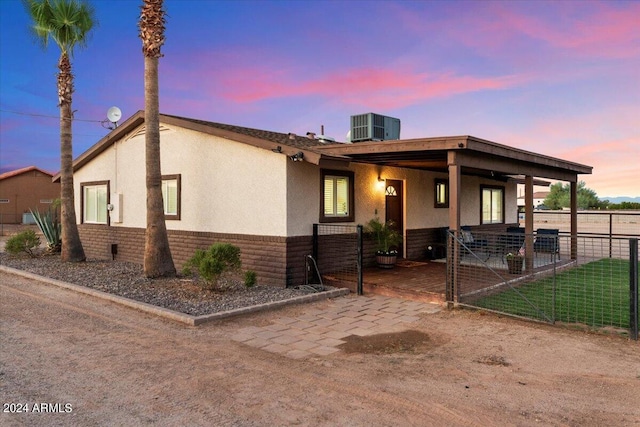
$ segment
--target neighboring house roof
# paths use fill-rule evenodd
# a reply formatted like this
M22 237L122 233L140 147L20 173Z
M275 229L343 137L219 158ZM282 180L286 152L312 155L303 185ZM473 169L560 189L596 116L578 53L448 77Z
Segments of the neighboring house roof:
M549 192L542 191L540 192L534 192L533 195L533 199L544 199L551 193ZM525 197L526 196L522 195L517 198L519 199L524 199Z
M170 115L160 114L160 122L247 144L292 156L302 150L305 162L328 167L347 164L353 161L381 165L428 170L446 173L450 164L455 164L463 168L467 174L490 177L496 179L523 181L524 176L529 176L568 181L575 181L577 174L591 174L592 167L511 147L471 136L456 136L373 142L341 143L330 143L316 138L262 130ZM74 160L74 172L113 144L144 124L144 111L140 110Z
M36 167L37 166L30 166L6 172L2 174L0 174L0 180L6 179L9 178L33 171L37 171L52 177L53 175L52 173L48 172Z

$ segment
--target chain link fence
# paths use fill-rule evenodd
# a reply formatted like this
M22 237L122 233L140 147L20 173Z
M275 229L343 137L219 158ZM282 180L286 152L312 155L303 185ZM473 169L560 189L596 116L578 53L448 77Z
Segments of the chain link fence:
M480 308L508 315L547 322L607 329L630 335L637 340L638 308L637 296L638 266L637 238L627 238L589 235L573 237L553 229L540 229L532 235L525 235L521 230L501 233L474 232L470 234L461 233L449 233L449 245L448 300L464 305Z

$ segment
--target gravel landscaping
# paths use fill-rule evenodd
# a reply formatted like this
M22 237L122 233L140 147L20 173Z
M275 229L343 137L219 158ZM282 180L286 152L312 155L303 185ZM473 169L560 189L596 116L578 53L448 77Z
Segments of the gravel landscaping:
M194 316L199 316L272 302L285 300L315 292L311 290L306 290L257 285L248 289L242 282L230 281L223 283L223 289L213 291L203 290L194 279L183 277L156 279L149 279L144 277L141 265L117 261L102 261L90 259L83 263L62 263L58 255L45 255L35 258L10 256L6 253L0 253L0 265L18 269L61 281L94 289Z

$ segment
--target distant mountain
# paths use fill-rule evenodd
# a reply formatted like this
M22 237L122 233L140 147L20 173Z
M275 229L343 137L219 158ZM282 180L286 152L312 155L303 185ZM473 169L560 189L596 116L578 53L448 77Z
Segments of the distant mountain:
M610 203L617 204L624 202L631 202L640 203L640 197L632 197L620 196L618 197L599 197L600 200L608 200Z

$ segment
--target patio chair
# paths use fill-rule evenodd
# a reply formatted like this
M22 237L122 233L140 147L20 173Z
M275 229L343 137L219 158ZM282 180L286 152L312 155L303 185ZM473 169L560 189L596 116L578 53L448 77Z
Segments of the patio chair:
M520 227L508 227L506 231L506 235L503 236L504 250L508 253L518 253L523 246L525 242L525 232L524 228Z
M479 238L475 237L471 231L471 226L461 226L461 232L462 242L470 252L483 252L486 256L485 261L491 256L491 252L488 249L488 240L484 238Z
M536 229L536 238L534 242L534 254L543 253L554 255L555 254L559 254L559 229Z

